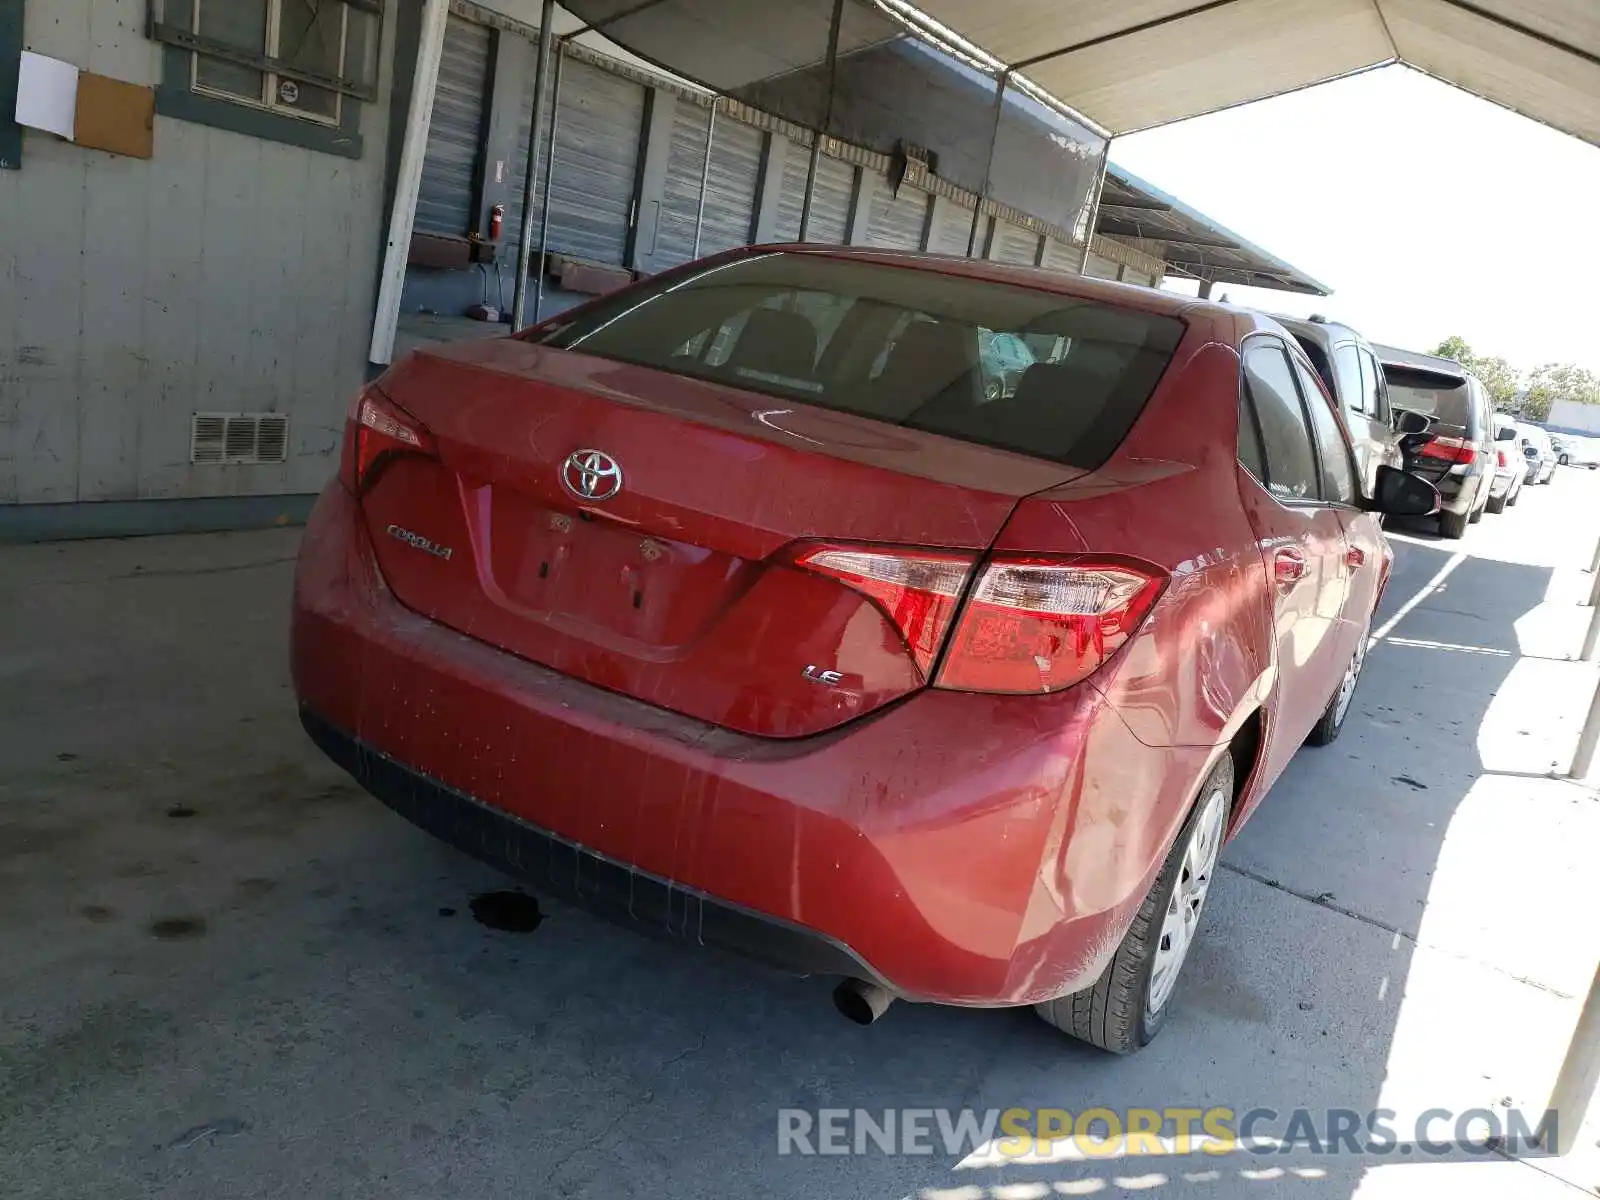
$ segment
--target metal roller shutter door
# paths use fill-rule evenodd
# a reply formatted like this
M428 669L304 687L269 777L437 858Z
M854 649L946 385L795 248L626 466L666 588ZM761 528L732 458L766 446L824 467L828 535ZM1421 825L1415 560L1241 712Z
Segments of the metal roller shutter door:
M810 225L806 241L814 243L842 244L846 238L856 172L852 165L825 155L819 156ZM790 142L787 150L774 235L780 241L798 240L809 161L809 148Z
M966 256L972 221L973 211L952 203L937 200L930 232L928 248L931 252ZM980 248L983 231L980 223L979 236Z
M663 270L694 258L694 235L710 110L681 99L675 104L671 140L652 263L654 270Z
M416 230L461 236L477 228L474 207L492 40L491 30L453 15L448 16L436 92L431 114L415 217Z
M527 70L521 105L517 143L508 167L509 190L507 199L503 238L506 250L499 256L501 261L514 267L520 239L525 178L532 124L532 80L536 49L530 44L526 46ZM554 69L546 74L544 102L543 131L536 169L533 244L538 245L539 223L543 209L544 174L548 155L548 140L551 100L554 84Z
M1079 275L1079 267L1083 248L1054 238L1047 238L1042 266L1050 269Z
M1118 274L1119 264L1112 260L1091 252L1085 274L1090 277L1102 279L1115 280Z
M992 259L1000 262L1033 266L1038 254L1040 235L1005 222L999 222L994 233L995 242Z
M888 248L916 250L921 247L930 194L902 184L897 197L891 198L887 186L874 189L867 238L867 245Z
M716 120L705 199L701 244L702 256L750 243L757 195L764 135L762 131L719 112Z
M646 96L644 86L572 57L563 66L557 116L554 171L551 185L549 250L601 263L623 264L631 225Z

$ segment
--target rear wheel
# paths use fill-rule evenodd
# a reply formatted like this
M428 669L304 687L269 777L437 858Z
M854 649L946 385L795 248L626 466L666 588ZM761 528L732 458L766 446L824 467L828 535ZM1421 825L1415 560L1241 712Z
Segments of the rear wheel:
M1507 504L1507 496L1496 497L1491 496L1486 506L1486 512L1493 514L1499 514L1503 512Z
M1521 482L1517 480L1509 491L1505 500L1505 507L1511 507L1515 505L1520 496Z
M1234 770L1231 756L1225 755L1207 776L1193 810L1170 851L1155 883L1107 967L1091 987L1034 1006L1040 1018L1065 1033L1113 1053L1129 1053L1149 1043L1164 1024L1179 975L1193 941L1217 866L1233 795Z
M1307 744L1314 746L1324 746L1335 740L1341 732L1352 703L1353 695L1363 667L1368 640L1367 630L1363 629L1357 648L1334 694L1318 722L1306 739Z
M1447 511L1440 512L1439 521L1439 530L1442 537L1453 540L1462 538L1465 534L1469 521L1467 514Z

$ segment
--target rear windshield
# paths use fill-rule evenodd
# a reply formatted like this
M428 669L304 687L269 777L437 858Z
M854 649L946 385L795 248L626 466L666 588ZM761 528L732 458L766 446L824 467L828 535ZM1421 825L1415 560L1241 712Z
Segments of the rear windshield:
M1468 382L1460 377L1408 366L1385 363L1383 369L1388 386L1392 408L1418 412L1436 418L1439 423L1470 431L1475 436L1482 432L1477 426L1478 420Z
M1121 442L1154 389L1184 332L1182 321L1070 296L919 270L808 254L770 253L670 274L655 286L588 307L542 337L546 344L698 378L1091 469L1100 465Z

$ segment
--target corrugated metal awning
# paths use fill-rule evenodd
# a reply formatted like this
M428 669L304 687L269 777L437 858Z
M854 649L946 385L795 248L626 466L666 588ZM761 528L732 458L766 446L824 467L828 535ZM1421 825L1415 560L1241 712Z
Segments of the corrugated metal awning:
M1229 283L1326 296L1330 290L1326 285L1114 163L1108 166L1096 226L1098 235L1127 242L1166 263L1168 272L1216 283Z
M1590 0L922 0L913 8L899 0L846 0L839 48L846 55L894 36L902 30L894 18L925 14L967 43L996 70L1007 66L1113 135L1131 132L1282 93L1373 66L1402 62L1594 144L1600 141L1600 4ZM824 57L831 4L826 0L566 0L566 7L637 54L727 93L816 63Z
M1131 132L1281 93L1373 66L1400 61L1594 144L1600 142L1600 4L1593 0L1177 0L920 0L918 8L1115 134Z

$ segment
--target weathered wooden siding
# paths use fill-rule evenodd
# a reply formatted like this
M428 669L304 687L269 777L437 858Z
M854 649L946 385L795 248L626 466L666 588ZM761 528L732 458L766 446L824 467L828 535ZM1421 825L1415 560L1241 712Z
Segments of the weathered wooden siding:
M383 155L395 21L389 19L380 56L382 95L361 111L362 158L352 160L157 116L154 159L146 162L85 150L30 131L25 136L23 170L0 174L0 503L291 493L317 490L332 472L345 408L364 375L383 218ZM148 85L160 82L160 47L144 38L145 0L51 0L26 6L26 47L120 79ZM258 409L291 415L290 462L272 466L193 466L188 462L191 413Z

